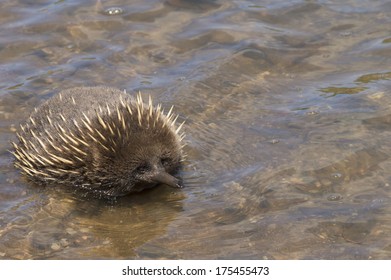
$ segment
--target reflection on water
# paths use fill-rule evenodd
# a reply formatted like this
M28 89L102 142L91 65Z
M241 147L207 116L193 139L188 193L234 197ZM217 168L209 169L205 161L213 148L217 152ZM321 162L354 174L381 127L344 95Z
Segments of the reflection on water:
M279 259L389 259L391 255L391 175L391 145L390 73L391 43L389 32L391 6L388 1L268 1L170 0L124 1L1 1L0 6L0 117L0 259L114 259L125 258L158 259L162 258ZM44 188L27 183L12 166L12 158L8 151L18 126L34 108L59 90L75 86L100 84L149 93L166 107L173 104L186 125L188 159L182 173L186 188L175 191L164 186L112 202L90 199L63 188Z

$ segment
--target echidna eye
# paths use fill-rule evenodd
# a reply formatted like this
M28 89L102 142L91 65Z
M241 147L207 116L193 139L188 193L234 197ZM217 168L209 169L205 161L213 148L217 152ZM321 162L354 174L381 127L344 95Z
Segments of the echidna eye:
M146 164L142 164L138 166L135 170L137 173L143 173L147 172L151 170L151 166L149 164L145 163Z
M162 165L165 166L169 165L171 162L171 158L167 157L162 157L160 160Z

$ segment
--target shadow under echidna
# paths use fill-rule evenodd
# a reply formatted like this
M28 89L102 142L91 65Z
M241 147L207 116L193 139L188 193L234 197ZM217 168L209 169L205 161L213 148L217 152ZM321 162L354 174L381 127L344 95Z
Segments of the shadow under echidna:
M32 181L41 184L60 184L87 191L100 197L110 197L121 196L155 186L159 184L164 184L174 187L181 187L179 179L173 176L179 169L182 159L182 142L184 134L179 134L183 123L177 127L176 122L178 116L173 115L172 107L166 115L159 105L154 108L150 96L148 103L144 103L139 93L135 98L117 89L105 87L80 87L63 91L48 100L35 110L25 124L21 124L21 129L18 135L19 143L13 143L15 160L15 166Z

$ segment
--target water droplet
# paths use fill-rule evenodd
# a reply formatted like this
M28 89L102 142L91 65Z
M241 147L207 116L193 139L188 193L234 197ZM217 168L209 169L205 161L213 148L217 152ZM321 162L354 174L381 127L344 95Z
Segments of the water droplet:
M123 13L124 12L122 8L118 7L109 7L111 8L107 8L104 12L104 14L112 16L113 15L119 15Z

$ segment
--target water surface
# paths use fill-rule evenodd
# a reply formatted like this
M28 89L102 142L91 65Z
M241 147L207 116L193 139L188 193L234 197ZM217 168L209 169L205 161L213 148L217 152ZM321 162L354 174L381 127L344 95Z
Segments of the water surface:
M13 1L0 1L0 258L7 259L333 259L391 259L391 121L391 34L391 3L385 0L371 1L212 1L171 0L99 1ZM114 203L85 198L63 189L34 186L24 180L12 166L11 145L19 125L35 107L60 90L80 85L109 85L132 92L143 91L168 108L173 103L185 125L188 159L182 173L186 188L175 191L165 186L119 199Z

